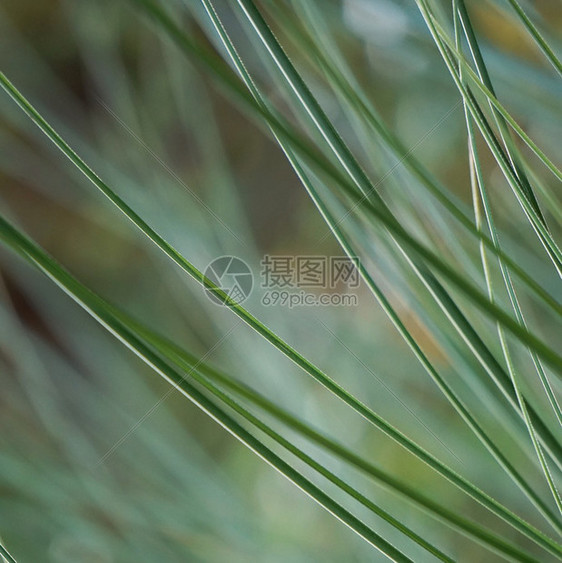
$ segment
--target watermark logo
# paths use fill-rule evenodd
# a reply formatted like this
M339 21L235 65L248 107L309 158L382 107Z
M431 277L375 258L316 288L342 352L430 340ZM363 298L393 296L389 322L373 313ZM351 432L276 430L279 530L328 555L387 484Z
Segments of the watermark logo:
M261 303L265 306L284 306L290 308L302 306L358 306L358 295L352 291L360 286L360 279L358 264L358 259L345 256L308 256L265 255L261 261L260 284L262 290ZM234 303L242 303L251 293L254 281L251 269L243 260L232 256L224 256L211 261L204 274L227 295ZM226 305L229 304L214 291L207 289L207 294L216 303Z
M230 300L239 304L246 300L249 296L253 287L253 275L251 270L247 264L239 258L232 256L222 256L212 261L207 267L205 271L205 276L226 294ZM218 295L210 289L206 289L207 294L211 300L218 304L226 305L225 299Z
M262 288L269 289L297 288L302 289L338 289L344 286L350 289L359 288L360 280L358 268L358 259L345 256L299 256L265 255L261 262L261 269Z

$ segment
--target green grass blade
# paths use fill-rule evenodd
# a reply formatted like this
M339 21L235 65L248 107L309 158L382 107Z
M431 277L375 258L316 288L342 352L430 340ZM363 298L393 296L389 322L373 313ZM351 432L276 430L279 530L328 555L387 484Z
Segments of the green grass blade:
M549 61L562 77L562 63L551 48L533 23L516 0L508 0L522 23Z
M506 121L489 100L490 107L494 116L505 150L515 176L519 181L523 193L532 207L538 218L548 231L547 226L524 168L521 155L511 137ZM456 7L471 53L481 80L496 99L496 94L494 89L474 32L469 15L463 0L459 0ZM536 232L559 270L562 265L551 248L551 242L540 233Z
M439 196L444 191L413 157L406 152L406 148L399 141L384 125L372 107L356 91L357 85L351 87L347 79L339 70L337 66L324 53L329 52L334 59L332 46L323 44L324 50L318 47L303 30L300 25L296 24L291 18L283 17L282 21L290 26L292 37L298 36L301 40L298 44L303 51L312 55L313 59L318 62L336 88L351 105L356 108L358 114L363 115L373 128L393 151L396 155L426 187L435 186L430 191L447 207L445 200ZM558 416L559 408L545 373L536 354L532 353L538 370L541 381L549 398L549 400ZM450 202L452 213L458 211L461 222L467 219L464 213L454 207L454 203ZM283 16L284 12L276 10L277 19ZM315 22L307 21L308 26L312 26ZM524 320L518 317L519 322L524 325ZM321 14L315 12L314 17L318 18ZM481 243L487 243L484 238ZM311 9L312 5L306 7ZM554 211L558 211L555 206Z
M17 563L16 561L1 543L0 544L0 557L1 557L8 563Z

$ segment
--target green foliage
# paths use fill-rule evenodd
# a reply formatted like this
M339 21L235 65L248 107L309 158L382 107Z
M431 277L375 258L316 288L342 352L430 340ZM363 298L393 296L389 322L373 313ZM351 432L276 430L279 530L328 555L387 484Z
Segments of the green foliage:
M538 561L562 559L562 500L558 491L562 467L561 354L562 278L560 172L549 140L560 133L559 76L561 65L545 22L517 2L432 2L398 3L263 1L161 3L156 0L134 0L128 3L60 3L91 91L76 99L5 18L6 36L26 64L7 60L0 75L6 126L1 132L7 151L0 165L4 185L0 230L3 252L0 360L5 374L3 408L8 430L2 442L0 533L16 558L53 561L298 560L495 560ZM204 265L221 254L241 255L257 269L261 255L279 249L299 254L328 253L359 257L361 307L335 310L271 310L252 297L242 306L204 275ZM480 31L487 13L510 13L505 33L525 36L526 59L502 51L500 39ZM402 127L398 117L424 83L423 104L440 108L442 117L414 144L419 106ZM354 537L271 477L259 457L360 537ZM269 211L286 226L274 242L262 241L270 226L257 227L265 203L277 193L284 204ZM125 347L121 350L16 257L45 275ZM266 166L245 174L236 162L259 147ZM284 157L305 197L274 177L273 166L285 166ZM218 431L183 402L163 404L175 389L223 428ZM535 91L519 90L521 67L536 77ZM302 208L303 226L290 228L292 202ZM258 456L248 458L222 429ZM385 36L377 18L386 21L397 37ZM205 297L205 289L226 304L220 308ZM39 524L33 513L53 515ZM417 72L416 55L427 70ZM92 186L107 199L97 201ZM232 138L249 140L242 148Z

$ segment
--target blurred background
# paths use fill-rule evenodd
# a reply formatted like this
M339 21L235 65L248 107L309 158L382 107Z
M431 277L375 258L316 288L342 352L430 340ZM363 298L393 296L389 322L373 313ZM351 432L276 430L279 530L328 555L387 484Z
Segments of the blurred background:
M94 563L141 561L379 561L381 556L162 381L42 275L0 247L0 536L19 562ZM201 270L218 255L238 255L258 273L264 254L335 256L343 253L271 136L166 38L132 2L96 0L5 0L0 7L0 68L75 149L148 222ZM0 98L0 208L83 283L143 321L379 463L391 473L414 483L486 526L493 518L344 407L224 308L211 303L200 287L166 259L69 164L3 92ZM435 205L420 209L425 196L411 176L348 114L300 45L290 24L319 14L347 69L392 130L461 203L471 204L463 107L414 2L383 0L262 2L265 15L333 122L388 197L437 248L443 232L459 235ZM276 332L389 421L537 525L542 525L522 496L496 467L422 370L365 288L359 288L357 307L263 307L258 286L244 305ZM468 1L499 96L541 147L560 145L560 82L501 1ZM490 408L494 392L466 384L459 372L479 369L427 303L386 246L373 237L368 264L431 357L525 470L536 472L502 422L508 414ZM463 561L495 561L497 557L418 511L324 453L306 445L319 459L424 535L432 536L446 552ZM540 282L555 292L556 282L519 221L517 208L489 154L484 156L485 174L495 188L499 227ZM248 65L281 108L288 104L227 2L218 3L222 16ZM195 1L166 5L195 40L222 50L202 9ZM550 30L562 30L562 11L555 1L524 2L535 19ZM554 342L557 326L540 307L529 301L532 318ZM373 522L391 541L402 542L385 523ZM532 551L525 541L494 521L494 527ZM428 555L410 546L415 561L430 560ZM490 322L476 319L483 332L494 333ZM477 244L466 250L478 263ZM552 189L553 181L540 171L541 180ZM369 522L375 517L357 510Z

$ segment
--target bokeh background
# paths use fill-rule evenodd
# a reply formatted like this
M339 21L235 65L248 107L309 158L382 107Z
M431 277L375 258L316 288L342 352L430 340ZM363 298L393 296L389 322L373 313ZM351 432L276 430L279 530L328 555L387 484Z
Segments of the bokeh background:
M45 278L0 247L0 535L19 561L65 563L212 561L379 561L381 556L245 448L143 365ZM202 71L187 60L130 2L97 0L4 0L0 6L0 67L97 172L201 270L218 255L239 255L257 272L263 254L338 256L342 253L273 139ZM0 95L0 207L85 284L174 340L232 374L377 462L395 475L410 480L486 526L491 517L342 406L225 309L210 303L201 288L176 269L58 153L5 94ZM278 333L373 408L441 458L537 523L523 498L496 468L423 372L364 287L357 307L263 308L258 287L245 304ZM414 2L383 0L313 1L339 49L344 63L388 124L447 188L469 207L470 192L463 107ZM500 97L542 147L560 146L560 82L514 19L507 16L501 2L468 2ZM373 243L372 269L435 362L459 387L517 460L518 446L477 389L469 388L456 377L458 369L476 369L450 333L439 328L386 246ZM414 206L424 197L412 179L350 117L287 30L282 17L302 17L290 2L264 2L269 22L340 131L388 198ZM476 544L452 532L310 445L321 460L424 534L439 538L439 544L462 561L496 561ZM485 175L497 187L498 223L537 277L554 290L546 261L539 259L491 157L484 156ZM243 28L223 1L222 14L249 65L279 104L286 103ZM167 5L197 40L220 48L197 1ZM549 30L562 30L562 11L555 1L524 3ZM535 321L554 339L557 329L538 307L532 309ZM439 233L439 211L426 211L419 223ZM411 547L416 562L428 557ZM397 533L376 522L390 539Z

